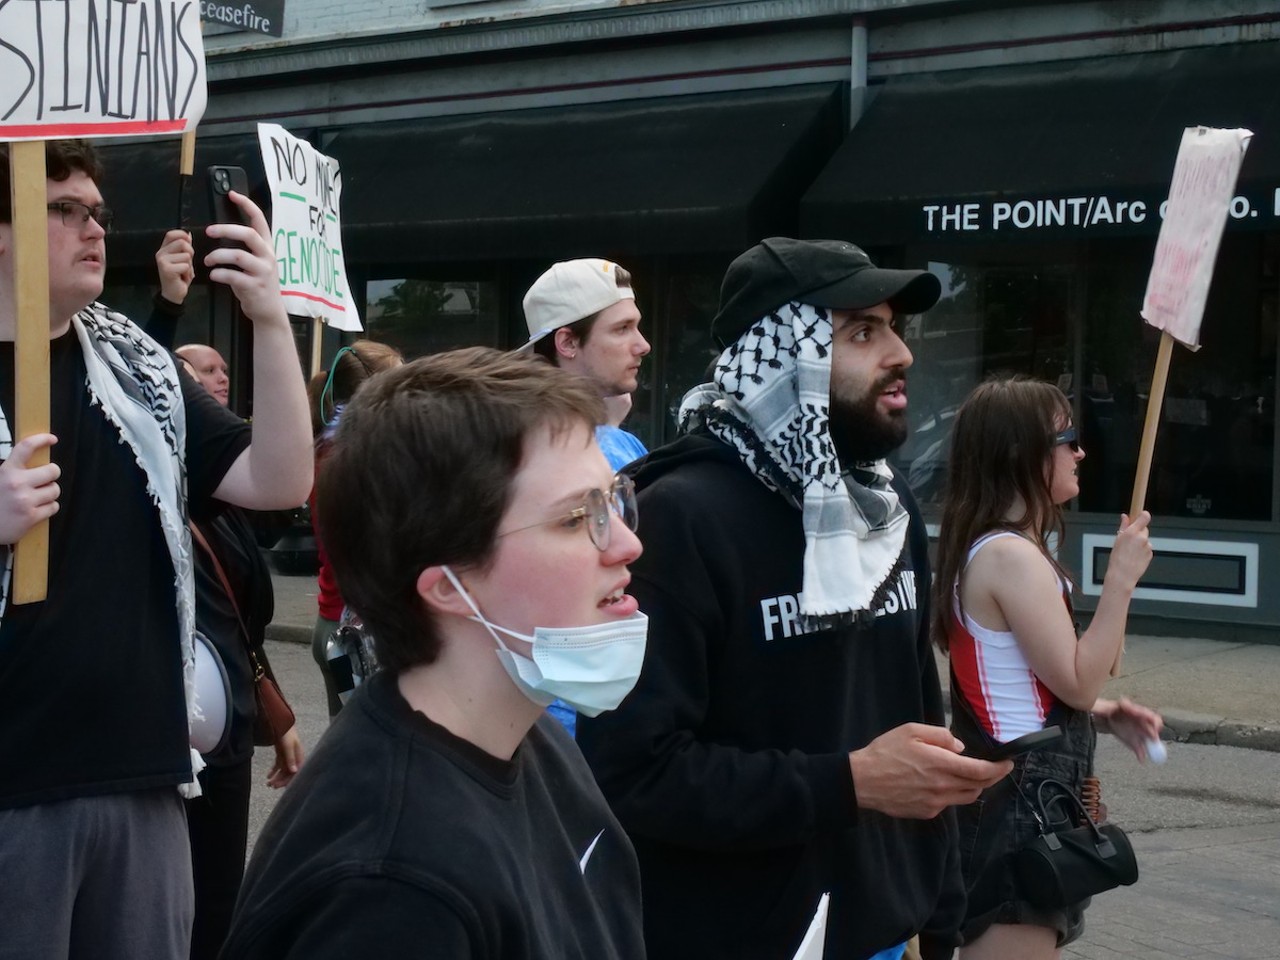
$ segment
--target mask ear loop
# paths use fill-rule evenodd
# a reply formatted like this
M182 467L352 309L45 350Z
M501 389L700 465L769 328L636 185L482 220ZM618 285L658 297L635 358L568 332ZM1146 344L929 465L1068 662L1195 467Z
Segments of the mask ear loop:
M523 635L491 623L486 619L467 590L462 585L448 565L442 565L441 569L446 577L473 612L471 619L483 625L500 647L508 653L513 653L498 634L501 632L530 643L534 643L534 637Z
M345 353L350 352L359 359L359 355L349 346L343 346L336 353L331 363L326 381L319 398L319 417L326 427L333 427L337 421L337 405L333 404L333 416L326 415L326 400L332 401L334 377L340 360Z

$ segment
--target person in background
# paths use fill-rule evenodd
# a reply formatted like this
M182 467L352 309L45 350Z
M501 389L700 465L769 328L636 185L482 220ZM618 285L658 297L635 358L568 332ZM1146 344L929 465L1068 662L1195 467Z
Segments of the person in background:
M573 742L543 708L554 692L590 714L613 708L634 684L643 656L647 622L627 592L628 566L640 553L631 485L611 470L592 437L603 407L583 381L527 356L474 347L419 359L371 379L347 405L319 480L318 505L328 553L351 607L371 629L381 669L355 691L290 789L276 806L256 843L224 956L229 960L419 956L451 960L643 960L639 879L634 853Z
M387 344L363 339L339 348L328 369L314 375L308 385L314 442L315 472L319 476L345 406L363 383L376 373L402 365L403 358L399 351ZM339 625L345 605L341 590L329 561L318 519L317 487L313 487L309 501L311 522L318 553L317 597L318 611L312 638L312 654L323 679L329 716L334 718L342 707L342 701L327 659L327 643Z
M609 412L609 420L596 429L597 441L610 464L618 471L647 452L639 439L619 426L630 408L630 397L638 388L638 375L643 358L650 352L650 345L640 331L641 314L637 306L630 273L620 265L596 257L556 262L536 280L523 297L523 308L530 337L520 349L530 349L557 366L589 379L602 398L627 398L622 409L620 399Z
M1062 541L1062 506L1079 494L1078 466L1086 455L1078 441L1069 400L1052 384L1021 378L997 378L980 385L962 405L953 422L933 603L933 636L951 658L952 732L975 754L1054 724L1062 728L1066 739L1019 756L1011 776L986 789L976 802L957 809L968 901L960 956L966 960L1050 960L1082 932L1085 902L1060 910L1037 909L1021 895L1009 858L1040 834L1032 804L1044 779L1060 780L1083 800L1085 778L1092 774L1097 728L1117 735L1142 760L1163 726L1159 714L1129 701L1099 698L1123 642L1131 596L1152 557L1146 510L1136 517L1121 516L1096 611L1088 629L1077 638L1071 602L1072 583L1050 547L1051 535Z
M596 428L596 440L610 465L619 470L648 452L639 439L619 426L631 409L631 395L638 387L638 375L642 360L651 349L639 328L641 319L629 271L614 262L597 258L584 258L555 263L539 277L526 293L522 303L530 338L520 349L533 351L552 364L588 379L606 404L607 420ZM548 708L573 736L576 729L576 714L561 701L553 701Z
M186 801L195 897L190 960L214 960L226 936L243 874L247 847L255 714L254 676L241 625L247 630L258 661L269 674L271 667L264 646L266 626L273 617L274 599L271 579L246 512L229 504L212 516L191 524L215 553L235 596L229 599L213 560L198 541L195 545L196 629L212 642L226 673L231 699L228 729L221 746L204 756L206 767L200 772L201 796ZM155 255L160 287L146 332L170 349L194 273L190 234L171 229ZM185 370L224 408L229 404L229 367L216 349L202 344L188 344L173 350ZM290 782L304 760L304 747L295 727L273 744L276 759L266 783L277 790Z

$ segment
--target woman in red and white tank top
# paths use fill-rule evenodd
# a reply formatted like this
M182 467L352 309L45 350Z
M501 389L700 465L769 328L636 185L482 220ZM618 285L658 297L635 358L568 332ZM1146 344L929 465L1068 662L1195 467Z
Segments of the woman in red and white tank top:
M1052 958L1082 931L1084 902L1060 911L1045 911L1025 902L1007 865L1008 855L1031 841L1038 830L1025 800L1040 780L1053 777L1079 790L1092 765L1096 729L1116 734L1144 760L1147 739L1158 737L1163 721L1154 712L1131 702L1098 699L1122 644L1131 595L1151 559L1146 511L1132 520L1122 515L1096 612L1087 631L1077 637L1070 600L1072 584L1049 547L1050 536L1062 534L1062 505L1079 494L1077 467L1086 454L1077 441L1068 399L1053 385L1020 377L985 382L970 395L956 417L951 440L948 487L943 509L933 610L935 640L951 656L953 732L974 753L1056 723L1066 734L1058 744L1019 757L1010 776L987 790L975 804L957 809L962 862L969 897L961 960Z

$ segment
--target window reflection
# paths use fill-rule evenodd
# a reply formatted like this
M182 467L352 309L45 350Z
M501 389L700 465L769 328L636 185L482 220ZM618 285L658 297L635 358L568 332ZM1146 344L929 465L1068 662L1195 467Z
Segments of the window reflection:
M412 279L371 280L366 286L366 320L367 336L397 346L407 359L466 346L500 346L500 325L497 284L489 281L447 281Z

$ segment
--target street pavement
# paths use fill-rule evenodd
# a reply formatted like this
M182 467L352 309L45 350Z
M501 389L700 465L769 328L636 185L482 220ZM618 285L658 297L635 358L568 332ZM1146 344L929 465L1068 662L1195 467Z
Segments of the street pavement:
M1082 939L1063 950L1063 957L1096 960L1152 960L1167 958L1280 960L1280 690L1280 645L1165 637L1129 636L1121 675L1109 683L1105 696L1129 696L1162 711L1170 755L1165 766L1140 765L1110 737L1100 737L1097 766L1112 819L1129 832L1141 865L1139 883L1095 897ZM328 725L322 685L308 645L315 616L314 578L276 576L276 617L269 631L268 654L285 693L294 708L304 745L311 751ZM252 844L278 794L264 787L272 753L259 749L256 758L250 830Z

